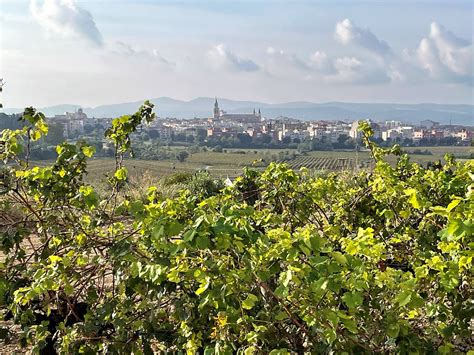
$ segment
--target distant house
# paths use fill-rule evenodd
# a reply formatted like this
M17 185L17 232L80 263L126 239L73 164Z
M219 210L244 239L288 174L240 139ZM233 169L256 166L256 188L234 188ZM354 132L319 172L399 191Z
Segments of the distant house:
M473 132L469 130L465 129L463 129L453 135L455 136L454 137L458 138L465 142L467 141L471 141L473 136Z
M418 130L413 131L413 139L416 141L423 139L432 140L440 140L444 138L444 132L440 130L430 129L422 129Z

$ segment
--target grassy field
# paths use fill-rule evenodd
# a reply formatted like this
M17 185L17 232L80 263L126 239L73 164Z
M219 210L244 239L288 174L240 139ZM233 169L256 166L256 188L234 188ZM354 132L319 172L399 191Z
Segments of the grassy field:
M191 154L185 162L181 163L175 160L152 161L148 160L126 159L125 163L131 177L138 177L146 175L158 179L177 172L193 172L204 169L209 171L214 176L223 178L234 177L240 174L245 166L253 166L257 168L264 168L270 161L279 159L278 153L287 151L290 158L296 150L244 149L231 149L224 153L210 152L202 152ZM358 153L351 151L314 151L303 155L299 155L288 163L295 168L306 167L318 170L350 170L358 164L367 165L370 161L369 152L363 151ZM417 149L422 151L426 149L432 152L432 155L425 155L411 154L412 161L425 164L429 161L443 160L443 156L448 153L460 156L466 156L474 152L474 147L410 147L405 150L410 151ZM104 181L107 174L114 170L114 159L98 158L90 160L87 179L88 183ZM40 166L45 166L51 162L44 161L35 163Z

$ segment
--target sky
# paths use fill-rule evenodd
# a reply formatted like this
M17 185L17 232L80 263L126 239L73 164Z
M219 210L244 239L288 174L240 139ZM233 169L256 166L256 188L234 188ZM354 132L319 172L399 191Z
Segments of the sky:
M164 96L185 100L204 96L278 103L294 101L326 102L331 101L409 103L455 103L474 104L473 2L456 0L397 1L319 0L256 1L204 0L0 0L0 76L6 81L1 99L5 108L30 106L42 107L63 104L77 104L87 107L155 98Z

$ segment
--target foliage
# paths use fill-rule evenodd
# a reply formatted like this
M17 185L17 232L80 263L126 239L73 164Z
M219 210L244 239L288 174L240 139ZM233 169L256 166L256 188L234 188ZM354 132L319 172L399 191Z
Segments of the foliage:
M4 209L11 205L23 208L22 219L6 224L0 234L0 246L4 256L0 271L0 305L21 329L22 343L32 345L34 350L55 348L63 353L148 353L159 350L213 353L313 353L431 352L448 353L465 351L472 346L473 288L473 162L460 163L447 156L447 164L424 168L412 162L396 146L386 151L370 141L370 127L361 124L364 140L375 161L375 169L352 175L311 176L305 168L297 172L282 164L271 163L264 172L248 169L225 189L203 172L192 178L188 186L175 199L162 199L158 189L152 186L144 199L123 198L128 183L127 172L122 163L124 155L130 151L130 135L142 123L153 119L152 105L146 102L135 115L117 118L106 134L116 147L116 169L110 174L110 194L103 196L83 182L94 148L84 143L58 145L56 162L46 168L31 167L17 156L30 139L47 132L43 116L30 109L24 115L30 126L22 130L3 130L1 158L10 163L3 173L0 187ZM394 167L384 160L389 153L399 156Z
M186 187L195 199L205 199L211 196L218 194L224 187L224 186L221 180L212 177L209 172L205 171L199 171L192 175L191 179L186 183Z
M164 180L164 184L165 186L169 186L179 184L185 184L189 182L192 178L192 173L181 172L179 173L175 173L166 177Z
M180 162L182 163L189 157L189 153L186 151L181 151L176 155L176 159Z

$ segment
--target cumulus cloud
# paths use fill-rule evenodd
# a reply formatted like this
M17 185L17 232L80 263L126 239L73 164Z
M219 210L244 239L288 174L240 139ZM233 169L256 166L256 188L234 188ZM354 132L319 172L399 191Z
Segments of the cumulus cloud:
M384 57L392 55L392 49L386 42L376 37L370 30L359 27L353 24L350 20L346 18L336 24L334 36L337 41L344 45L354 44L363 48L379 56Z
M271 60L273 65L277 67L283 67L292 68L303 71L307 71L310 69L307 63L299 58L294 54L288 53L281 49L276 49L273 47L268 47L266 51L267 55L269 56Z
M213 47L212 47L208 54L213 63L214 64L220 67L240 72L249 72L258 71L260 68L260 66L250 59L244 58L241 57L231 51L223 44L219 44Z
M404 77L395 63L396 59L389 45L385 42L379 39L368 30L360 28L352 24L350 20L346 19L336 24L335 39L345 45L352 43L367 50L376 56L357 57L353 55L339 56L331 56L322 50L318 50L308 57L301 57L283 50L270 47L266 50L268 60L265 64L265 70L276 76L291 77L300 77L307 81L317 80L333 84L346 84L369 85L387 83L393 81L403 81Z
M333 60L334 73L324 76L325 81L329 83L342 84L359 84L363 85L374 84L381 84L390 82L391 79L387 72L386 68L382 66L378 66L374 63L369 61L364 62L360 59L355 57L340 57Z
M291 77L299 77L307 81L321 81L332 84L352 84L365 85L386 83L392 80L384 63L373 59L363 59L352 56L332 57L324 51L319 50L315 52L310 56L304 59L290 53L271 47L267 49L267 54L272 60L265 67L270 73L276 76Z
M33 16L40 25L49 33L62 36L68 38L79 38L84 39L93 44L99 46L103 45L102 35L98 29L94 20L90 12L78 6L75 0L45 0L41 1L35 0L31 0L30 5L30 10Z
M170 61L165 58L161 55L157 49L152 49L150 50L146 49L142 49L136 48L126 43L118 41L120 42L116 42L114 48L112 49L112 53L122 56L132 58L149 60L163 65L170 66L174 66L177 64Z
M312 54L309 65L313 68L315 68L318 72L326 74L330 74L335 72L334 62L330 59L326 52L322 51L316 51L316 52Z
M472 43L455 35L434 21L430 26L430 31L428 37L423 38L415 52L414 55L405 50L405 57L415 56L415 62L422 68L429 73L430 77L437 79L456 81L470 83L472 86L473 78L473 47Z

